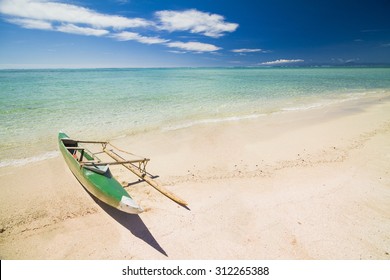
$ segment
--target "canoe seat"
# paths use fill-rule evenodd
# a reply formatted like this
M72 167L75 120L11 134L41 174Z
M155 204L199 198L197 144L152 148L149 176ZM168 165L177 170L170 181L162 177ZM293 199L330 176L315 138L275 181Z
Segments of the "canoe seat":
M87 154L84 153L85 149L86 148L80 147L66 147L67 150L72 154L73 158L74 158L78 161L80 162L83 161L84 156L86 156ZM80 160L77 155L77 151L80 151ZM88 154L88 159L90 157Z
M108 170L109 169L109 165L95 165L91 164L93 165L83 165L83 167L94 172L101 174L105 174Z

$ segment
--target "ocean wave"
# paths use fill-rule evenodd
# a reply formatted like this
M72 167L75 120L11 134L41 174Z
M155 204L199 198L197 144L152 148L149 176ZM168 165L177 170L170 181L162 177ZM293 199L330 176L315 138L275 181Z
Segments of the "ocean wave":
M57 157L60 154L59 151L49 151L51 152L46 152L46 153L31 157L19 159L14 159L10 160L0 161L0 168L2 167L17 166L21 166L33 163L38 162Z
M221 118L208 119L204 119L192 121L185 123L171 126L167 126L161 129L164 131L171 131L176 130L183 129L199 125L209 124L216 123L227 122L238 121L242 120L255 119L267 115L265 114L250 114L252 115L237 116Z
M292 107L288 107L282 108L282 111L300 111L313 109L325 106L330 104L321 103L318 103L314 104L309 104L300 106Z
M370 94L377 93L375 92L361 92L357 93L350 93L337 96L335 96L331 99L320 100L319 102L316 102L304 104L296 106L289 107L285 107L280 110L285 111L301 111L315 109L332 105L360 99L367 97Z

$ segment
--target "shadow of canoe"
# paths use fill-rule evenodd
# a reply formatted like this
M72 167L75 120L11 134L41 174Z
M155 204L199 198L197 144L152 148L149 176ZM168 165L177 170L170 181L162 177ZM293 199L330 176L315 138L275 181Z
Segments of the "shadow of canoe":
M133 235L142 240L149 245L162 254L168 257L167 253L165 251L159 244L153 236L142 220L138 215L126 213L119 210L106 204L98 199L93 195L85 188L74 174L74 176L79 182L88 195L109 215L115 220L132 233Z
M120 224L128 230L135 236L143 241L156 250L160 253L168 257L167 253L165 251L159 244L153 236L142 220L139 215L131 214L123 212L104 203L99 200L91 195L91 196L98 205L109 215Z

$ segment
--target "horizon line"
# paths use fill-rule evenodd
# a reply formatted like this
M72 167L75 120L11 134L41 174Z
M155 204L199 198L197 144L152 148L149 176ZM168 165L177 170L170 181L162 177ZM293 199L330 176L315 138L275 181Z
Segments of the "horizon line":
M343 67L348 68L371 67L390 67L390 63L370 63L348 64L328 64L306 64L294 65L288 64L282 65L261 65L233 66L62 66L26 67L2 67L0 64L0 70L4 71L5 70L78 70L107 69L181 69L179 68L186 69L215 68L310 68Z

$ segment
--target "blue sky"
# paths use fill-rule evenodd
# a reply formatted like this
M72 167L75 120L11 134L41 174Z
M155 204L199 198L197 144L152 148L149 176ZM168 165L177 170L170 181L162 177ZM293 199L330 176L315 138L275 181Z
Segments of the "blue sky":
M375 64L390 64L390 1L386 0L359 1L335 0L322 1L302 0L289 1L275 0L126 0L0 0L0 68L64 68L95 67L150 67L255 66Z

